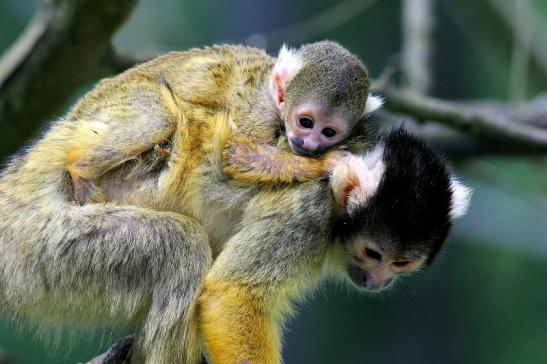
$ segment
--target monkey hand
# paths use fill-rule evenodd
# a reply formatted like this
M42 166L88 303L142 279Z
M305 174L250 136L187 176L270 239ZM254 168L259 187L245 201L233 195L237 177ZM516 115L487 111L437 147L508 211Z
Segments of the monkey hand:
M334 168L345 158L353 154L346 150L337 149L333 149L326 152L321 158L323 162L323 176L329 176Z

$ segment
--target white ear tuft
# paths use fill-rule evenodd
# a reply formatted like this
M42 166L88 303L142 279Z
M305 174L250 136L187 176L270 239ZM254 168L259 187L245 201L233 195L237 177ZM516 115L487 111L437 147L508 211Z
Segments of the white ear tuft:
M297 50L287 47L287 45L283 44L279 52L274 69L282 68L287 72L287 76L288 80L292 79L301 68L303 64L301 57L297 54Z
M450 184L450 189L452 193L451 207L450 214L450 218L453 220L462 216L466 214L469 206L472 193L472 189L464 185L454 177L451 177Z
M296 50L288 48L286 45L283 45L280 50L278 57L273 68L269 83L270 92L277 106L280 107L280 106L284 100L286 88L289 83L303 66L303 62L300 55L298 54Z
M384 103L384 99L380 96L370 94L367 98L364 114L365 116L370 114L376 110L382 107Z
M341 160L337 166L333 169L331 176L331 187L337 201L338 205L344 208L351 215L367 202L369 198L375 194L384 174L384 165L382 159L383 147L379 147L363 156L350 155Z

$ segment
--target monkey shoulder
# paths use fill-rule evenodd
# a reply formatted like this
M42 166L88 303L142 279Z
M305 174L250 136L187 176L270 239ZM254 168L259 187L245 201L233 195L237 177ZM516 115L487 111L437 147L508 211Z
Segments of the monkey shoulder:
M259 192L246 204L246 213L243 220L268 218L271 217L282 220L290 224L291 221L297 221L301 222L305 220L309 226L321 226L322 230L331 223L331 221L335 214L335 204L331 189L326 181L321 180L319 181L312 181L296 184L276 186L264 186L259 188Z
M326 179L322 179L323 180L310 181L296 185L298 191L298 204L297 213L303 218L307 219L310 225L329 225L334 217L336 213L334 198L329 184Z

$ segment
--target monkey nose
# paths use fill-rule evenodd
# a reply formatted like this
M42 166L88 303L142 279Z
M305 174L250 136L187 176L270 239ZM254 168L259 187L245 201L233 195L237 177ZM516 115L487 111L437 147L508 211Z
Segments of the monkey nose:
M368 272L364 270L358 266L354 264L349 265L349 275L353 282L359 286L363 287L367 287L367 283L370 281Z
M292 145L298 148L302 148L304 144L304 140L302 138L298 137L290 137L289 140Z

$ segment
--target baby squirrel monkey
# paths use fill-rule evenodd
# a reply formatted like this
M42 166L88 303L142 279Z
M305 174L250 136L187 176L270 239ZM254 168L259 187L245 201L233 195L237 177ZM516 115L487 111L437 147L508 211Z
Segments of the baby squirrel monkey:
M359 59L337 43L324 41L305 45L296 51L283 46L276 60L257 49L232 46L222 46L168 54L131 70L120 87L127 97L131 97L131 90L150 84L149 94L157 94L164 109L162 114L168 113L171 118L189 117L200 113L200 109L230 112L236 132L227 143L223 153L224 172L235 180L248 183L305 181L326 176L337 161L347 154L341 150L334 150L319 158L313 159L303 157L318 157L329 148L343 141L349 134L355 124L383 104L378 96L368 95L369 81L367 70ZM103 201L107 198L98 186L98 179L111 169L151 148L151 143L159 155L167 156L169 149L158 146L171 138L172 125L164 125L151 140L136 141L122 150L104 151L109 159L108 166L101 161L104 157L97 154L98 144L103 143L104 126L101 122L104 112L94 109L94 115L88 115L89 123L81 133L80 144L70 153L67 168L72 178L76 200L81 203ZM143 111L144 115L137 115L134 110L125 110L136 118L158 119L162 115L152 115L150 110ZM278 138L282 128L286 129L286 138ZM111 88L103 88L103 95L113 92ZM200 115L201 123L212 118ZM118 135L123 144L124 135ZM118 115L110 115L115 121Z

